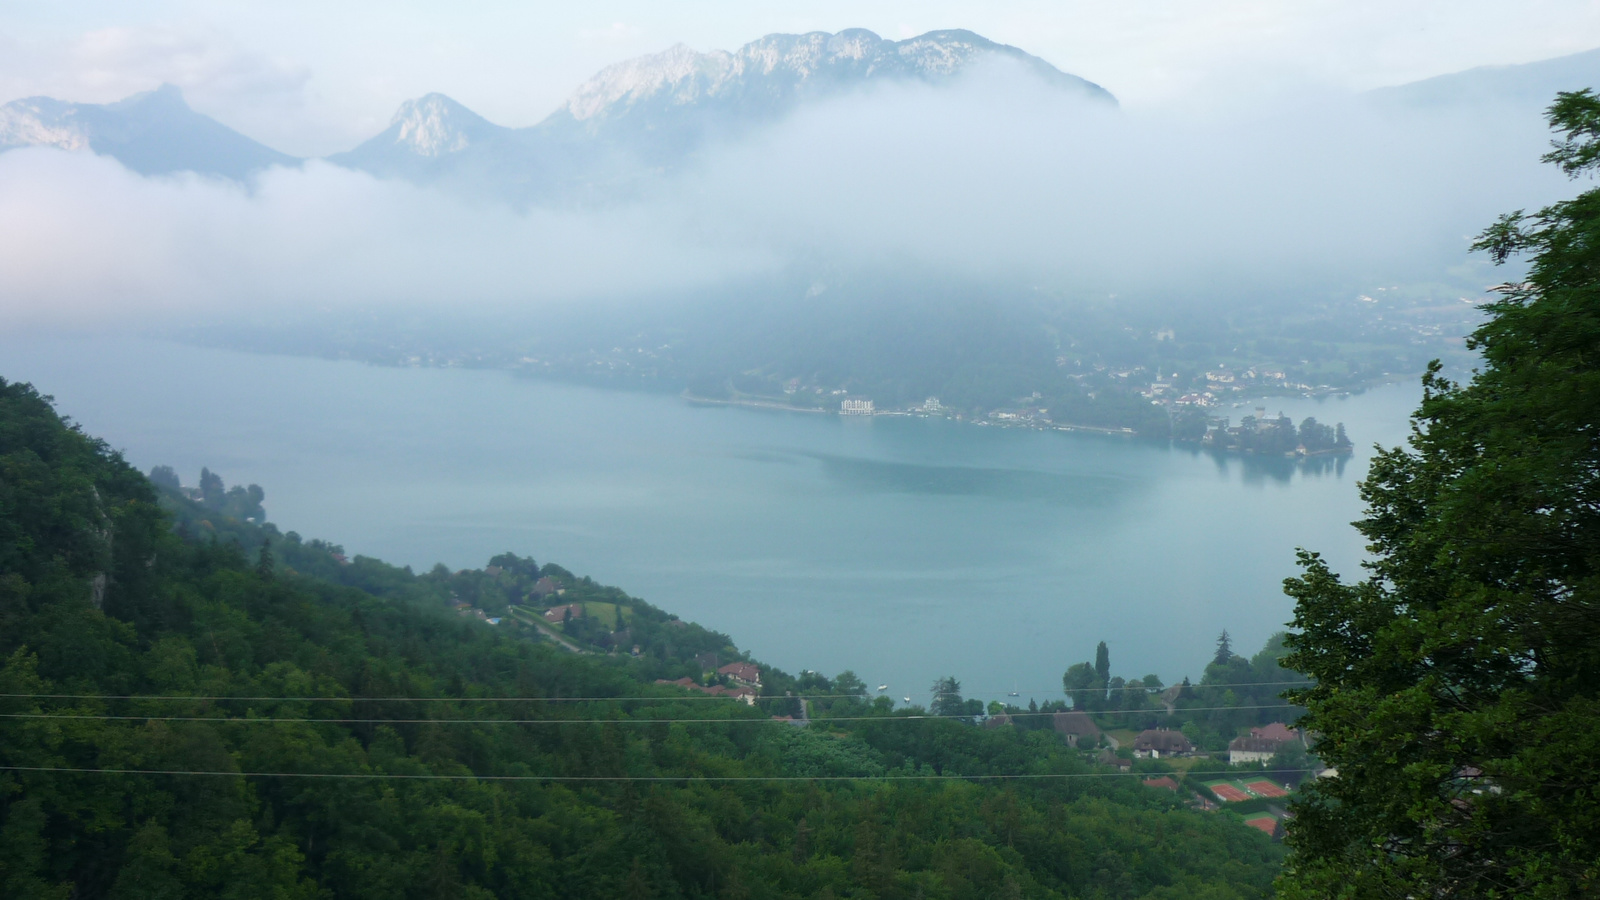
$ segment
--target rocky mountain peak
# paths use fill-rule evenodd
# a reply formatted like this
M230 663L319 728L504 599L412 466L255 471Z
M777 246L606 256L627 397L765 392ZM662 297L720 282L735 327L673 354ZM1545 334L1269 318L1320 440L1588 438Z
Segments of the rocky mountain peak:
M403 102L391 120L387 135L392 142L403 146L422 157L437 157L463 150L474 143L486 131L498 128L447 96L436 92Z
M848 29L837 33L769 34L732 52L717 50L701 53L680 43L662 52L628 60L605 68L575 91L562 110L577 122L617 119L641 108L661 109L727 101L750 113L763 106L775 112L803 95L841 89L872 79L900 78L933 81L950 78L970 65L992 57L1013 59L1056 85L1073 88L1097 100L1115 102L1109 93L1088 81L1062 72L1047 62L1008 45L999 44L966 30L935 31L902 41L889 41L866 29Z

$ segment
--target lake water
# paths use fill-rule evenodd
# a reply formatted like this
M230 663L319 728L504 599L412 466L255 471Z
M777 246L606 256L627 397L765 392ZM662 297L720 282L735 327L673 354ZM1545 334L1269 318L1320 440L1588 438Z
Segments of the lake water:
M33 382L90 433L102 436L139 467L172 464L191 485L204 464L232 483L260 483L270 517L281 527L414 568L479 566L505 549L562 565L730 635L759 658L787 670L854 671L924 703L934 677L954 673L972 697L1060 697L1060 674L1107 640L1115 674L1198 677L1223 627L1248 654L1289 619L1292 606L1280 589L1298 546L1319 550L1349 577L1361 557L1356 489L1374 442L1398 443L1421 391L1415 383L1381 388L1352 398L1269 402L1269 410L1345 423L1361 449L1354 458L1313 471L1281 460L1220 459L1194 450L1116 437L1005 429L910 418L851 418L693 405L672 396L607 391L517 378L502 372L383 368L354 363L256 355L129 339L0 340L0 377Z

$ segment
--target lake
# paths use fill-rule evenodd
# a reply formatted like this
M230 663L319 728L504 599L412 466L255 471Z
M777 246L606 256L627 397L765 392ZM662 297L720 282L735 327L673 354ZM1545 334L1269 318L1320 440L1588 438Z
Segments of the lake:
M0 342L0 377L33 382L90 433L103 437L142 469L169 464L191 485L205 465L231 483L260 483L270 518L281 527L414 568L479 566L503 550L559 564L722 632L768 664L833 674L847 668L923 703L936 676L954 674L970 696L1060 698L1060 673L1107 640L1114 674L1198 677L1224 627L1239 652L1252 653L1292 615L1280 582L1294 572L1295 547L1317 549L1348 577L1357 574L1363 541L1349 525L1362 511L1356 492L1373 444L1402 441L1421 389L1413 381L1343 398L1270 401L1268 410L1345 424L1360 449L1353 458L1311 469L1276 459L1219 458L1197 450L1110 436L1010 429L901 417L848 418L690 404L674 396L610 391L523 379L495 371L384 368L355 363L249 354L144 340L8 338Z

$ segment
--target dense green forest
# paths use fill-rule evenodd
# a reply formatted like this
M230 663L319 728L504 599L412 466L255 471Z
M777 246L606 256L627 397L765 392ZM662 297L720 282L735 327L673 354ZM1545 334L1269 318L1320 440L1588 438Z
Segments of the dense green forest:
M193 498L160 472L157 485L65 420L28 384L0 383L0 895L22 898L339 897L974 897L1237 898L1269 895L1279 856L1278 845L1232 818L1188 810L1172 792L1143 787L1135 777L1090 765L1049 732L912 717L862 699L858 680L772 672L755 707L655 684L657 678L700 674L699 653L738 655L728 639L548 565L506 554L479 571L412 573L265 525L259 489L226 490L208 479ZM455 607L509 608L535 570L574 597L614 606L605 636L630 630L617 653L572 653L508 616L496 627ZM789 691L820 695L805 729L771 718Z

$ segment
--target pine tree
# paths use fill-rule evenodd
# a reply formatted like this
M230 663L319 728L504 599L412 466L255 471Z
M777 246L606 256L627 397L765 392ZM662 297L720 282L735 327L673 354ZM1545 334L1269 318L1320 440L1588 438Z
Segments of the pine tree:
M1214 657L1213 664L1218 665L1225 665L1233 656L1231 648L1231 639L1229 634L1225 628L1217 639L1217 649Z

